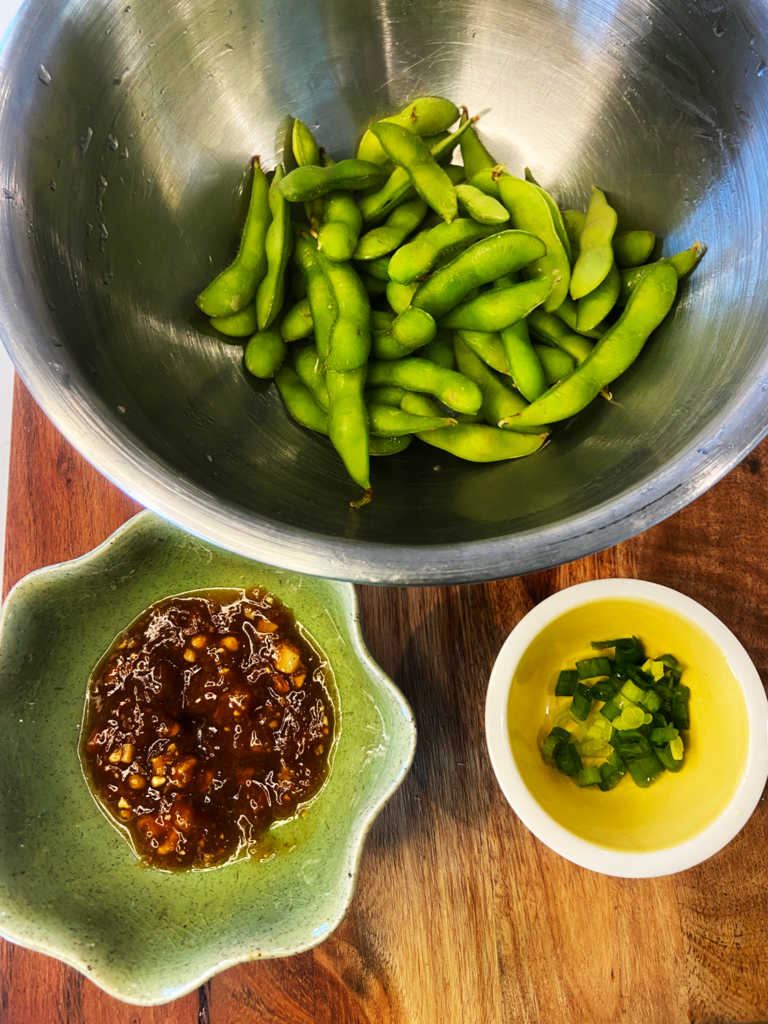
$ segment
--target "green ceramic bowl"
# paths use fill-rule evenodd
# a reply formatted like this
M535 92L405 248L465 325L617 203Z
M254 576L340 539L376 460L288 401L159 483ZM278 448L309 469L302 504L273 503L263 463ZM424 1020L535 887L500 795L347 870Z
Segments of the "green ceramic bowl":
M174 1000L225 967L252 959L290 955L318 944L337 926L351 900L366 832L411 765L416 731L409 704L369 656L360 632L353 586L274 569L202 542L144 511L87 556L35 572L20 582L9 595L0 620L0 933L10 940L66 961L117 998L146 1005ZM117 633L149 605L165 596L202 588L247 586L263 585L290 606L328 656L335 674L340 708L338 745L328 782L306 817L275 828L279 851L267 862L241 861L210 871L174 874L143 868L119 831L99 809L81 771L77 747L88 676Z

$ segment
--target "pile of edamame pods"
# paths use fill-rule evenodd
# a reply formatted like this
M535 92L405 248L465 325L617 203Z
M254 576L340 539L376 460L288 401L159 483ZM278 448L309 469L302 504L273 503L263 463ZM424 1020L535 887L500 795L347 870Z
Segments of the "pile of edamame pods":
M255 157L249 207L236 259L199 296L197 303L220 333L248 339L243 360L249 373L274 379L289 413L300 425L328 436L363 495L353 506L371 500L370 455L395 455L417 438L469 461L486 462L522 457L541 449L554 424L580 412L628 368L673 304L679 279L692 271L706 249L699 241L683 252L648 263L656 242L653 231L617 231L617 216L602 191L593 186L587 211L563 210L526 170L525 179L509 174L484 147L466 110L441 97L423 97L367 128L354 159L330 160L301 120L294 121L288 174L280 164L269 179ZM458 145L462 164L450 162Z

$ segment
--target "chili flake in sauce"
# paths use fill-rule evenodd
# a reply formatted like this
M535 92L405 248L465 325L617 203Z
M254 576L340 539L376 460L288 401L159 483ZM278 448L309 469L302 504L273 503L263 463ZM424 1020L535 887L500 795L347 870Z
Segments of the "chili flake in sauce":
M170 869L209 868L258 849L259 840L275 821L295 816L302 805L317 793L327 777L334 732L334 708L326 686L330 668L300 631L289 609L267 592L256 589L245 591L208 591L175 596L154 604L118 637L91 677L82 754L94 791L107 812L128 830L137 853L153 866Z

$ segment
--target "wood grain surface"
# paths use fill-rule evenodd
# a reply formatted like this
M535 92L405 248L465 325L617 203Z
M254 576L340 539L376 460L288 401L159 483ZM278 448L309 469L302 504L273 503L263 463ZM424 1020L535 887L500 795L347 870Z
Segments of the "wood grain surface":
M397 682L413 706L420 732L412 773L376 822L367 841L357 893L342 926L315 950L292 958L242 965L217 976L197 992L164 1007L142 1009L117 1002L69 967L6 942L0 943L0 1024L502 1024L744 1024L768 1020L768 810L764 796L747 826L727 848L703 865L673 877L639 881L605 878L572 865L545 848L517 820L496 785L483 740L483 704L490 669L506 635L531 607L558 589L592 578L634 576L675 587L713 610L744 643L764 678L768 667L768 441L712 490L674 517L630 541L587 559L528 577L472 586L425 589L359 587L365 634L374 657ZM16 390L4 591L32 569L87 552L138 508L87 464L57 433L17 381Z

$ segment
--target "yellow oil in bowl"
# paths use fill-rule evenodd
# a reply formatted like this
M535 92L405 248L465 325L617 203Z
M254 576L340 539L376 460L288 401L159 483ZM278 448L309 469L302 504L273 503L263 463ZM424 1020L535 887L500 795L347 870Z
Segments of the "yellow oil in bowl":
M578 837L605 848L631 852L650 852L682 843L705 829L728 805L746 769L749 739L747 710L741 687L721 649L692 621L650 601L606 598L575 608L547 625L526 650L513 677L508 704L508 728L513 756L528 790L551 818ZM690 688L690 730L683 734L686 746L684 767L677 774L666 772L648 789L639 788L627 774L614 789L604 794L596 785L581 789L575 781L544 762L540 749L553 724L555 715L571 699L553 696L559 671L573 668L577 661L601 653L590 648L590 641L634 635L643 640L648 658L673 653L683 669L682 683Z

